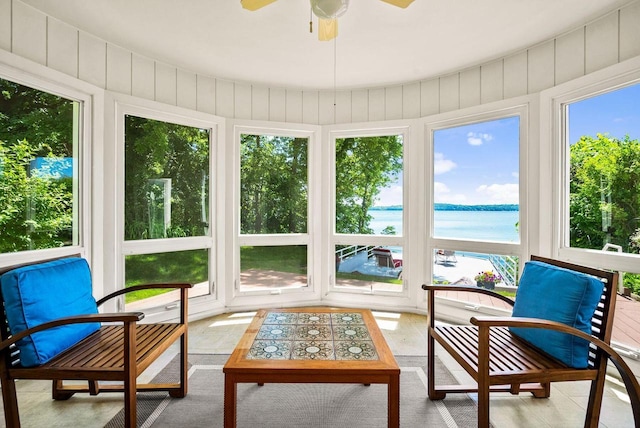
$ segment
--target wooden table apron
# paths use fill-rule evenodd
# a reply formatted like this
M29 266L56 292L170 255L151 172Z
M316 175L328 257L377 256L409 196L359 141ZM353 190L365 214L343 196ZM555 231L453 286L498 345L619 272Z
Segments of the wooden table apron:
M237 383L343 383L388 384L388 427L395 428L399 426L400 370L370 310L346 308L333 309L329 308L296 308L292 309L262 310L258 311L251 324L236 347L223 369L225 375L224 404L224 428L235 428L236 421ZM253 343L256 336L269 312L320 313L333 313L352 312L361 314L377 352L379 359L362 361L354 360L293 360L247 359L247 354Z

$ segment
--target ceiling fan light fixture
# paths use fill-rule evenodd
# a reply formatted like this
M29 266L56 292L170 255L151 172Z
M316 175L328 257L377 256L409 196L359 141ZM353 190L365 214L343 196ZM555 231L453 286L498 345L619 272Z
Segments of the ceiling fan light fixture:
M272 3L276 1L277 0L240 0L242 7L248 10L253 11L257 10Z
M393 5L399 7L403 8L407 8L414 0L382 0L382 1Z
M349 3L349 0L310 0L312 10L314 14L319 18L328 20L337 18L343 15L347 11Z
M319 41L329 41L337 37L338 33L338 19L319 19L319 23L318 36Z

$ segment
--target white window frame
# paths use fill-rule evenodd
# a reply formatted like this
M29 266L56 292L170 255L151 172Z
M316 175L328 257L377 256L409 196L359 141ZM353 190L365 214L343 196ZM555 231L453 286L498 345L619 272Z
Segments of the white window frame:
M569 247L569 188L568 153L565 137L566 132L564 118L565 105L640 82L640 58L635 58L563 84L542 92L540 100L541 116L541 169L543 164L552 165L552 175L547 179L541 174L541 189L549 189L540 213L542 222L552 225L546 235L542 235L542 242L549 255L560 259L625 272L639 273L640 255ZM545 206L551 209L545 210Z
M220 139L224 132L224 119L207 114L123 95L119 94L109 94L112 102L113 114L113 124L109 127L114 130L115 152L115 165L113 179L115 186L114 234L115 252L113 259L114 278L115 289L123 289L125 282L125 256L132 255L208 249L209 253L208 271L209 283L209 294L190 299L189 308L190 315L205 316L209 313L218 313L224 305L224 293L218 285L223 283L222 277L225 273L219 271L221 250L218 244L220 237L220 222L217 208L221 185L219 167L225 163L221 158L223 154L218 149ZM124 120L126 115L141 117L210 130L209 166L210 170L209 183L210 194L209 207L209 234L204 236L126 241L124 239L124 191L125 187L124 164L125 155L124 132ZM160 306L145 308L146 319L155 322L173 319L178 315L176 305ZM116 310L122 310L125 306L121 297L117 304Z
M343 304L352 304L356 295L360 304L388 307L416 307L419 290L419 269L412 269L412 265L416 267L418 259L413 243L422 233L416 229L408 214L412 210L420 206L419 197L409 191L416 192L418 186L409 186L417 181L415 175L418 170L415 153L419 139L416 134L419 127L416 121L399 120L401 121L370 122L364 125L340 125L326 126L323 130L323 141L327 141L325 155L327 160L324 166L329 178L324 180L325 222L323 236L327 236L323 254L326 258L327 274L328 281L324 285L323 298L330 303ZM403 142L403 218L401 235L369 235L336 233L335 226L336 208L336 155L335 151L336 140L340 138L359 137L394 136L402 134ZM366 245L399 246L403 248L403 266L401 291L393 291L373 290L367 287L360 289L336 286L335 273L335 245Z
M237 307L263 305L294 304L320 300L320 286L314 279L319 277L320 263L316 263L317 247L318 226L321 220L319 214L319 184L321 180L319 145L320 126L244 120L227 120L227 141L232 147L233 168L228 178L229 183L225 217L233 220L233 236L230 246L227 246L227 255L232 254L233 261L226 292L228 306ZM240 234L240 150L241 134L262 135L273 135L308 139L308 186L307 229L306 233L277 234ZM291 245L305 245L307 249L307 286L296 288L242 290L240 279L240 247L245 246L270 246L272 245L280 246Z
M100 263L91 263L92 256L92 241L101 239L101 233L91 226L94 221L91 196L94 186L91 161L93 150L101 149L96 137L101 129L101 114L103 92L98 88L42 66L19 59L0 50L0 78L68 99L79 103L80 107L77 155L77 181L78 191L74 193L74 230L78 235L77 244L65 247L0 254L0 266L8 266L73 255L79 255L86 258L91 264L93 272L101 270ZM101 281L96 281L93 288L99 291L102 286ZM99 260L98 253L95 260Z

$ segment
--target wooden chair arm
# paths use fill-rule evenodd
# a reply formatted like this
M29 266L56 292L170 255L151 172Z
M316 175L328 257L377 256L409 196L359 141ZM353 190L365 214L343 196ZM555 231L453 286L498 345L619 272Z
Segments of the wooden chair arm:
M505 302L511 306L514 306L514 300L500 294L491 290L486 289L477 287L457 285L431 284L423 284L422 289L429 292L440 291L456 291L477 293L484 294L496 298Z
M135 323L143 319L145 315L141 312L132 312L130 313L90 314L65 317L43 323L31 328L22 331L1 342L0 343L0 351L5 349L25 337L44 330L65 325L85 323L102 322L121 322L125 324Z
M481 330L499 326L507 327L542 328L561 332L573 335L589 341L606 354L604 357L611 361L619 372L624 383L631 402L635 425L640 427L640 385L632 370L618 353L608 344L598 338L585 333L575 328L562 323L541 319L517 317L471 317L471 324L478 326ZM484 337L480 333L478 337Z
M168 288L173 289L188 289L192 288L195 284L187 283L155 283L153 284L143 284L124 288L111 293L103 297L96 302L98 307L99 306L114 297L131 292L148 289Z

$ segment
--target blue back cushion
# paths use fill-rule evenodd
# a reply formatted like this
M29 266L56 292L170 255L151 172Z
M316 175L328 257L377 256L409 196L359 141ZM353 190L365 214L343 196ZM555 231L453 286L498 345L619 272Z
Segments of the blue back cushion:
M54 261L21 267L6 273L0 279L1 289L5 304L5 310L11 333L15 334L48 321L67 316L98 313L96 302L92 295L92 283L88 263L83 258L67 258ZM100 328L100 323L84 323L57 327L39 332L18 341L21 364L26 367L41 365Z
M604 284L594 277L578 272L537 261L526 262L519 285L512 316L545 319L563 323L576 328L591 335L591 320L603 291ZM510 328L511 332L569 366L577 368L586 368L588 364L589 341L564 333L541 329L523 328Z

